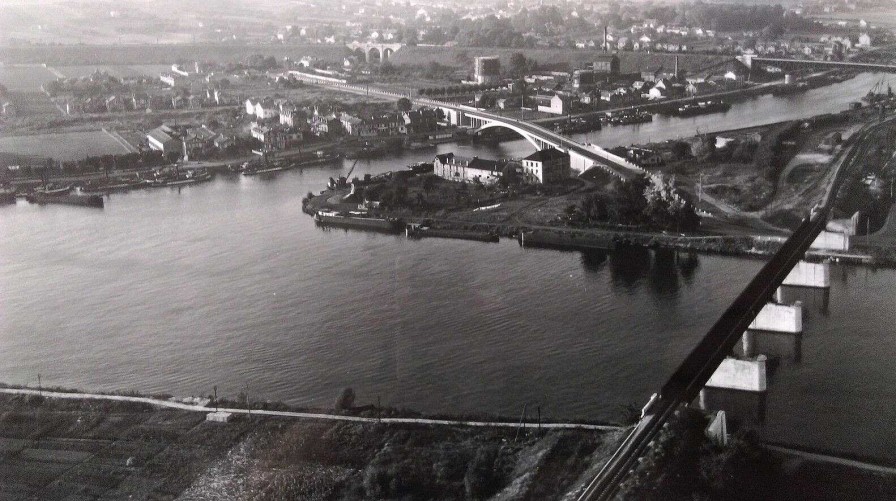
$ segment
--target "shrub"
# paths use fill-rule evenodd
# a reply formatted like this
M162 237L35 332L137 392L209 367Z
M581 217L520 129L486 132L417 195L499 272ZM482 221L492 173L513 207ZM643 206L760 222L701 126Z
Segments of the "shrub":
M346 410L351 409L354 405L356 395L353 389L349 387L347 387L342 390L337 398L334 406L336 410Z

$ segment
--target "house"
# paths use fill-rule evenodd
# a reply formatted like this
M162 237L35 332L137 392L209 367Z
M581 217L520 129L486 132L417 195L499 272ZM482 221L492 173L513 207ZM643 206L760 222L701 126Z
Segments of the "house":
M342 113L340 117L340 121L344 130L345 130L347 135L358 137L370 137L376 135L372 128L361 119L346 113Z
M411 135L427 134L438 130L438 116L435 109L427 108L419 109L402 113L401 118L404 123L400 127L399 133Z
M692 96L702 95L713 92L717 87L713 84L708 82L702 81L697 81L693 82L689 82L686 87L686 91L687 95Z
M652 100L658 100L668 98L669 94L668 90L664 87L657 85L648 91L648 98Z
M154 150L159 151L164 155L175 153L182 153L183 149L182 142L173 129L165 124L148 132L146 136L150 148Z
M368 120L378 136L394 136L401 133L401 129L405 126L405 122L399 114L395 113L383 113L385 114L374 115Z
M302 111L295 107L290 107L288 106L283 108L280 114L280 124L289 127L296 127L305 121L305 115Z
M620 71L620 59L614 54L598 54L595 58L592 64L592 69L596 75L618 75Z
M161 73L160 78L161 82L171 87L175 87L177 83L176 76L170 73Z
M265 150L281 150L292 146L302 141L303 137L301 132L297 131L290 131L278 124L267 125L255 121L251 126L250 133L254 138L261 142Z
M592 70L574 70L572 79L573 88L579 90L585 89L594 86L595 82L595 72Z
M445 179L458 182L479 182L486 185L493 184L501 178L503 170L508 162L476 158L464 159L457 157L452 153L448 153L435 156L433 164L435 174Z
M258 119L262 120L278 118L279 114L279 106L271 99L265 99L255 104L255 114Z
M566 114L570 112L570 100L566 97L556 94L552 95L537 95L536 97L537 111L560 115Z
M857 47L862 48L871 48L872 44L871 37L867 33L863 33L859 35Z
M344 127L341 120L337 119L336 114L332 112L328 113L323 113L319 110L316 109L309 121L309 123L312 134L319 137L321 136L340 133L344 131Z
M569 177L570 161L569 155L561 151L554 148L548 148L536 152L522 159L523 174L527 181L543 184L557 182Z

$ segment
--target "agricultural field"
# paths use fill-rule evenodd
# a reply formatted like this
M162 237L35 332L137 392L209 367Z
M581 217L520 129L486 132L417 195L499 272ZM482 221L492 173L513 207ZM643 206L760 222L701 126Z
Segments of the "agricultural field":
M55 80L58 76L49 69L39 65L29 66L20 66L0 65L0 84L4 85L12 92L40 92L41 85L47 82Z
M88 156L98 156L106 154L124 154L130 151L118 140L111 135L101 130L99 131L85 131L18 136L0 137L0 152L10 153L20 155L31 155L45 157L50 157L57 160L68 161L83 159Z
M10 101L14 103L18 114L28 117L39 116L51 116L58 117L63 113L50 98L45 94L41 92L16 92L14 91L10 93Z
M48 399L38 396L0 396L0 500L179 499L204 500L359 499L497 499L561 499L565 492L578 490L612 450L621 433L578 430L525 431L451 426L392 425L298 420L259 416L235 416L229 423L207 423L204 413L161 409L142 404L104 401Z

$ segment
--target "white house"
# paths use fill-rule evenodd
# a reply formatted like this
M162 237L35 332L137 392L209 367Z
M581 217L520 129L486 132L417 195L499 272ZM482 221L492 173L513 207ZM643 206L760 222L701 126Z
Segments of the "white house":
M538 151L522 159L523 173L528 182L535 182L543 184L557 182L569 177L570 159L568 154L554 148L550 148Z

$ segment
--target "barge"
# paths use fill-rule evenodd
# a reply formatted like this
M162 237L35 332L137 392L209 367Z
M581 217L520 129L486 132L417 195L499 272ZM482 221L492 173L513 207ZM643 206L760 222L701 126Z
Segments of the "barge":
M729 111L732 105L723 101L703 101L701 102L686 104L678 108L677 109L674 114L679 117L689 117L707 114L723 112Z
M419 239L426 238L441 238L465 240L484 242L497 243L499 239L498 235L492 232L457 229L444 229L432 228L415 224L409 224L405 231L407 237Z
M313 217L314 221L319 225L324 226L330 226L375 231L396 234L400 233L403 227L403 223L400 219L386 218L378 218L357 214L345 214L333 211L317 211Z
M27 202L38 204L59 204L80 206L98 208L104 208L104 200L102 196L95 194L74 194L72 193L60 195L49 195L42 193L36 192L25 196Z

